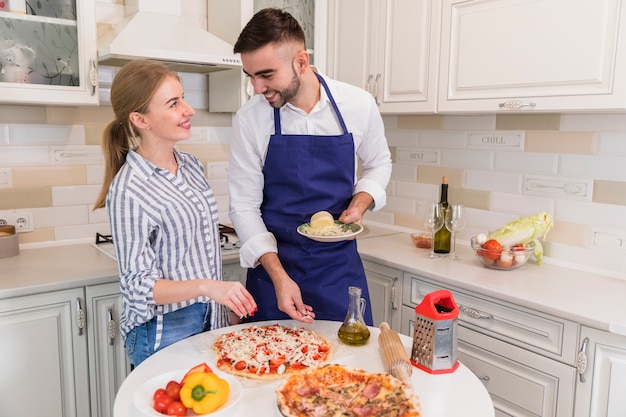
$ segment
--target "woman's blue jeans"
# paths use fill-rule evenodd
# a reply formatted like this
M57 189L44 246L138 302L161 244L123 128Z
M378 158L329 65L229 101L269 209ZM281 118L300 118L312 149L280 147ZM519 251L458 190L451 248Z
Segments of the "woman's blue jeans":
M157 351L162 349L176 342L193 335L209 330L210 324L210 305L203 303L196 303L175 311L168 313L163 316L163 327L160 345L155 351L154 347L156 336L156 324L157 318L155 317L148 322L132 329L127 335L125 341L125 348L131 364L131 369L137 366L146 359Z

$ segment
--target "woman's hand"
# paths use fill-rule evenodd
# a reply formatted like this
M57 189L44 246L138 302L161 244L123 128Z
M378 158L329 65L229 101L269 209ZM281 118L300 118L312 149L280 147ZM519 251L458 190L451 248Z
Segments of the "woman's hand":
M256 303L252 296L244 286L238 281L214 281L212 280L207 282L206 296L231 309L235 314L241 318L251 316L258 310Z

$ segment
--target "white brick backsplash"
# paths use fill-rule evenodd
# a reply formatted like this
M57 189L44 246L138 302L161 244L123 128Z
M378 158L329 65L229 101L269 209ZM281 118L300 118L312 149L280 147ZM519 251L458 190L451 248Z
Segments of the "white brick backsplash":
M73 145L85 144L85 130L83 125L41 125L27 124L21 125L13 124L9 126L9 138L11 145L62 145L66 144Z
M389 146L417 147L418 145L419 134L418 131L412 130L404 130L388 129L385 133Z
M486 233L497 229L509 222L518 219L520 216L516 214L505 213L476 209L468 208L466 209L467 217L467 228L472 227L479 231L481 233Z
M525 140L525 131L483 131L481 132L468 132L468 147L472 149L482 149L498 151L523 151Z
M442 128L453 130L459 129L474 130L491 130L495 129L496 123L496 115L470 115L466 116L458 115L452 116L443 116Z
M215 179L210 179L209 182L215 196L228 196L228 184L227 179L217 179L213 178Z
M550 254L549 258L544 261L549 262L555 259L558 264L573 264L593 269L595 273L606 271L608 275L615 275L615 271L621 271L623 276L626 269L626 256L621 252L602 250L595 250L592 248L583 248L574 246L558 244L552 242L544 244L544 252Z
M387 197L387 203L385 207L386 209L395 213L399 213L411 215L415 215L416 211L416 204L415 200L403 198L393 197Z
M417 177L417 164L410 164L394 163L392 168L391 179L401 181L416 181Z
M625 159L618 157L598 156L576 155L560 155L559 175L578 177L587 177L591 176L595 179L599 179L621 181L626 181L626 174Z
M531 173L551 175L557 175L558 155L553 154L533 153L503 152L496 152L494 156L494 169L498 171L504 171L524 173Z
M396 181L395 184L395 196L397 197L412 198L421 201L439 201L440 186L436 185L419 183Z
M605 227L626 228L626 207L616 205L585 202L578 202L574 204L570 201L556 200L554 214L557 219L567 222L585 224L598 227Z
M0 168L0 188L8 188L12 187L12 170L9 168Z
M522 186L522 174L514 173L494 173L493 171L477 170L465 170L465 188L476 189L509 193L517 193L521 192Z
M229 210L229 196L227 195L216 195L215 197L218 207L218 209L219 213L223 213L228 214Z
M506 213L513 213L522 216L532 215L544 211L551 214L554 212L554 199L518 194L512 194L493 192L490 210Z
M46 146L9 146L7 147L2 147L0 154L0 166L6 167L23 166L50 166L50 159L49 148Z
M36 208L32 209L34 223L39 227L49 227L75 225L79 225L89 223L89 217L88 213L89 207L86 205L79 205L77 206L56 207L40 208Z
M210 144L230 144L231 139L232 135L232 127L208 127L207 130L208 140Z
M441 160L441 165L448 167L472 169L492 169L493 165L493 155L491 152L464 150L460 150L446 149L442 151Z
M86 185L82 186L60 186L52 187L52 198L53 206L65 206L85 204L89 205L94 203L99 193L101 186L99 185Z
M382 210L374 211L368 211L363 215L364 219L375 222L390 224L394 224L394 215L391 211L386 211L384 207Z
M397 117L394 115L382 115L383 122L385 126L386 129L396 129L398 125L397 124Z
M228 162L208 162L206 169L206 175L209 180L214 179L219 179L223 178L224 179L228 177Z
M604 131L622 131L626 130L626 114L614 114L565 114L561 116L560 130L565 131L595 131L599 130Z
M95 242L96 233L109 234L110 230L110 226L108 222L106 223L99 223L79 225L59 226L55 228L55 240L60 240L91 239Z
M105 166L103 165L89 165L86 167L87 177L87 184L102 184L104 180Z
M434 149L403 148L396 148L396 158L398 162L409 164L422 165L439 165L441 160L441 151Z
M82 146L65 146L61 147L53 146L50 147L50 161L51 165L91 165L96 164L100 165L104 163L104 159L101 147L97 145L86 145Z
M109 220L108 214L106 208L102 208L95 210L93 210L93 205L89 205L88 207L89 223L99 223L108 222Z
M621 156L626 156L626 132L605 132L599 134L597 151L598 155Z
M444 148L463 149L467 147L467 137L465 131L447 131L425 130L420 130L419 145L422 148Z
M527 194L578 200L584 200L591 201L593 194L593 179L587 179L564 177L545 176L529 174L524 176L522 193Z

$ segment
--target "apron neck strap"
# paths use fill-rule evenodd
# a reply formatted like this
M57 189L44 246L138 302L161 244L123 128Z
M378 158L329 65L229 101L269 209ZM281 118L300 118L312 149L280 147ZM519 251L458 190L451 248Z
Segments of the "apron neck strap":
M337 116L342 129L344 134L349 134L343 118L340 112L327 84L323 78L318 73L314 72L315 75L318 79L325 90L333 108ZM274 115L275 135L281 135L280 112L280 108L274 108Z

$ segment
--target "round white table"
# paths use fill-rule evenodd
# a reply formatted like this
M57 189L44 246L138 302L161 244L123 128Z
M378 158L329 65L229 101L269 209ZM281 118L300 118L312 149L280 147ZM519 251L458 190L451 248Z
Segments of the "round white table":
M453 373L433 375L414 367L411 378L414 392L419 395L423 417L463 416L468 417L494 417L494 409L489 394L478 378L462 363ZM142 363L130 373L121 386L117 394L114 406L114 417L136 417L140 414L134 405L134 394L141 385L150 379L161 374L182 369L187 369L204 362L215 369L216 357L212 349L213 342L220 335L251 324L240 324L200 334L186 339L164 348ZM342 323L338 322L317 320L310 324L305 324L292 320L282 320L254 323L258 325L278 323L289 327L306 328L324 336L333 343L334 352L330 362L363 369L372 372L385 372L378 342L379 329L370 327L371 337L367 344L362 346L348 346L338 341L337 332ZM242 399L232 411L232 416L280 416L276 403L275 391L284 381L261 381L239 378L244 390ZM411 351L412 339L404 335L400 335L403 344L409 355Z

